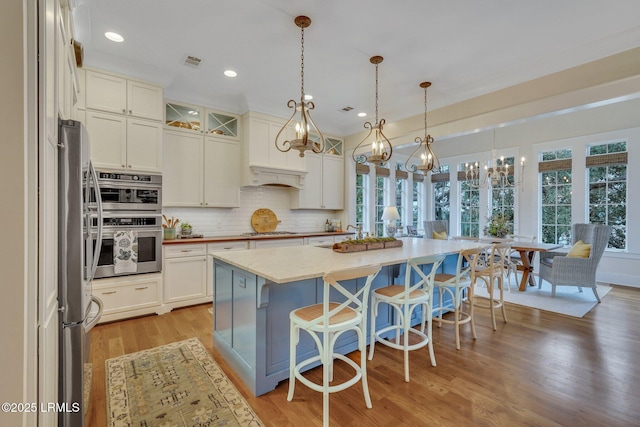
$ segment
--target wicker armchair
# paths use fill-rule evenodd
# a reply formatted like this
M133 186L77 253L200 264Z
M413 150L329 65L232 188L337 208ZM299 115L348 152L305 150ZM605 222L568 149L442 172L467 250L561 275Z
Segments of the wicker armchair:
M555 297L556 286L577 286L582 293L582 287L591 287L598 302L601 302L597 292L596 277L596 270L604 251L607 246L612 227L607 225L589 224L574 224L572 232L572 245L580 240L591 245L589 258L574 258L566 257L566 253L558 252L541 252L539 274L540 278L539 285L540 289L543 279L550 283L552 287L552 297Z
M446 232L449 236L449 222L446 220L433 220L431 221L424 221L424 238L429 239L433 239L433 232L439 233Z

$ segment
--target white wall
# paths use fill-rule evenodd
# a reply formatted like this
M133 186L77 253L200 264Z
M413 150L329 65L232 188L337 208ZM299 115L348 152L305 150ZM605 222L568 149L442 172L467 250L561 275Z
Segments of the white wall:
M240 195L240 207L231 209L215 208L164 208L163 213L169 217L173 216L192 224L194 233L202 234L206 236L215 236L234 235L254 231L251 225L251 217L254 211L261 208L271 209L280 221L275 231L304 232L324 231L326 219L341 219L341 212L316 210L292 210L287 208L290 204L290 193L298 190L280 187L259 186L261 187L242 187ZM346 227L344 221L342 227Z
M27 33L26 2L19 0L3 1L3 8L0 20L0 39L2 43L2 59L0 63L0 91L8 102L0 103L0 116L5 124L1 143L3 164L0 170L0 190L3 202L0 208L0 217L4 220L3 234L4 244L0 246L0 270L2 274L0 281L3 303L0 315L2 350L0 354L0 402L19 402L36 401L34 382L35 374L33 365L36 355L34 344L36 323L29 309L35 307L35 296L29 292L34 288L29 278L36 266L30 263L33 248L28 245L33 234L32 224L33 213L29 213L30 194L33 195L33 189L30 185L36 177L28 175L35 164L34 150L37 145L35 141L28 145L26 88L27 65L25 58L27 47ZM5 426L35 425L35 416L22 413L7 413L3 411L0 415L0 425Z

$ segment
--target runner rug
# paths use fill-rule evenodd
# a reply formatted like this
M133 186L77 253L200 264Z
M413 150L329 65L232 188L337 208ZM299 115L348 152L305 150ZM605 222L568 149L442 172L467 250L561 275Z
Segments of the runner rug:
M527 291L521 292L513 286L510 292L505 289L504 296L505 302L534 308L580 318L586 314L598 304L591 288L583 288L583 292L579 292L578 287L568 286L556 286L556 297L551 298L551 285L547 282L543 281L542 288L527 286ZM612 287L598 283L597 290L601 300L606 296ZM475 295L479 297L488 298L487 288L476 285L475 290ZM494 298L499 298L499 291L495 289ZM508 282L505 279L505 286ZM479 285L483 282L479 280Z
M109 427L154 426L226 426L263 426L262 422L197 338L186 340L106 360L107 418Z

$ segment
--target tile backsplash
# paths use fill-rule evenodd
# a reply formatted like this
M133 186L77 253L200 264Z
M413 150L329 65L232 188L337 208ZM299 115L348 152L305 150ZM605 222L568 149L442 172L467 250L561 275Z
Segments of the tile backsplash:
M194 233L212 236L235 235L254 231L251 225L251 217L254 211L261 208L267 208L273 210L280 222L275 231L304 232L324 231L326 219L341 219L342 211L304 210L290 210L290 191L296 191L288 188L263 186L261 187L242 187L240 194L240 207L236 208L164 208L162 213L169 217L173 216L192 225Z

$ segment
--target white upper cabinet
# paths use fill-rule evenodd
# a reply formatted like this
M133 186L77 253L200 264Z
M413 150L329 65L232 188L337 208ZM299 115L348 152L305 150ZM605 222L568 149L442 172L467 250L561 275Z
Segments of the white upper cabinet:
M164 140L163 195L163 206L188 207L239 207L241 149L240 142L217 137L207 137L197 134L165 129Z
M153 120L161 121L163 117L163 92L162 87L91 70L87 70L85 77L85 105L87 109L96 110Z
M344 171L343 140L331 137L325 137L325 150L323 154L307 153L304 158L307 174L304 180L304 188L292 191L291 209L315 209L342 210L344 206Z
M191 105L185 103L167 100L165 103L165 125L167 129L186 131L187 132L204 134L208 136L212 136L237 140L240 140L240 118L238 115L217 111L203 107Z
M278 150L275 145L275 141L276 137L284 125L285 120L262 114L253 112L249 112L243 116L245 147L247 148L245 158L247 165L256 165L273 167L296 170L304 170L304 158L299 156L299 152L295 149L285 153ZM295 128L292 126L285 130L287 140L295 138Z
M94 111L86 111L86 125L90 140L92 161L97 168L120 170L124 169L133 171L148 172L162 172L162 127L161 123L130 118L120 115L102 113Z

